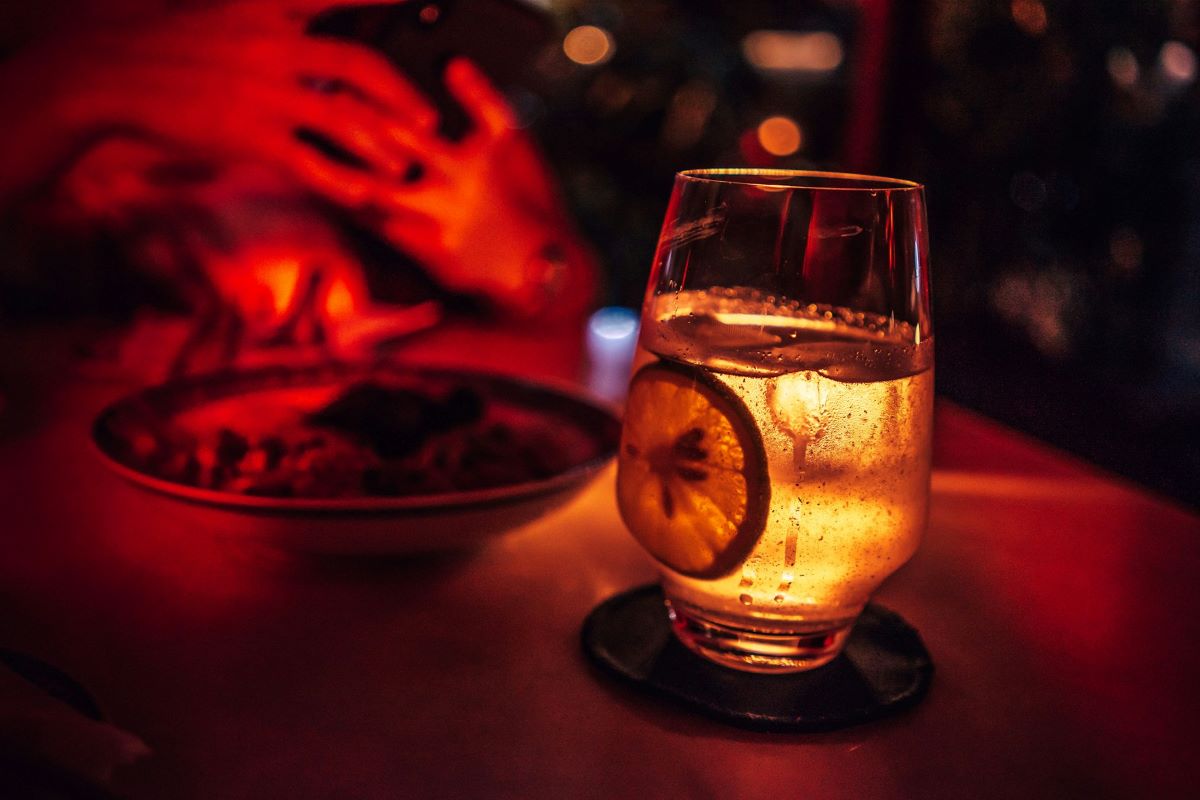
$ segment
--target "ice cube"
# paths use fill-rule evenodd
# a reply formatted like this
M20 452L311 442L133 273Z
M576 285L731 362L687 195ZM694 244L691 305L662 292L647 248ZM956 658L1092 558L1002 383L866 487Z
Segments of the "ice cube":
M767 405L775 425L792 440L794 465L797 472L804 469L808 446L823 435L827 421L827 391L824 382L809 372L784 375L775 380L767 394Z

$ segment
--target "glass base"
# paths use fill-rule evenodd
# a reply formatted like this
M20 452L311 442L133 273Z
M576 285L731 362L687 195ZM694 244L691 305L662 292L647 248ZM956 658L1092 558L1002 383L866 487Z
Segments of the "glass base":
M799 630L782 627L759 625L752 628L737 626L729 620L715 620L689 604L666 598L666 605L675 635L690 650L714 662L737 670L769 674L795 673L815 669L832 661L841 651L854 625L855 618Z

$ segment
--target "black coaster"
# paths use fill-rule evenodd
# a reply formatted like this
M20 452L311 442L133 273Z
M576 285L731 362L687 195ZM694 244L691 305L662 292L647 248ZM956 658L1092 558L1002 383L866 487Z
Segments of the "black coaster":
M929 687L935 667L917 632L897 614L877 605L868 605L856 624L841 655L827 665L808 672L780 675L744 673L712 663L689 651L672 633L659 586L648 584L615 596L596 607L584 622L581 641L588 657L604 672L653 695L667 697L724 722L760 730L806 732L835 730L893 714L919 703Z

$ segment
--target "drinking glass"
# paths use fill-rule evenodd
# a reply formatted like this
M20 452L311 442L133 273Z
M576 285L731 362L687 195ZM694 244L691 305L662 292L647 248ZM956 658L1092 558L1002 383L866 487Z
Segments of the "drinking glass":
M724 665L753 672L795 672L819 667L837 656L875 588L913 555L927 521L933 396L933 343L929 305L927 241L923 186L907 181L859 175L777 170L720 169L684 171L676 177L645 296L619 454L617 501L628 530L660 564L666 609L677 637L691 650Z

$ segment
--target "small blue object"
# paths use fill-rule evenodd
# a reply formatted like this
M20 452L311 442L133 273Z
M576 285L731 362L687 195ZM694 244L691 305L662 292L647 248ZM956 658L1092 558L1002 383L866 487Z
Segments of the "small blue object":
M636 310L624 307L614 306L600 309L593 313L587 323L586 341L588 360L586 382L596 395L611 402L619 402L624 397L639 330L639 316Z
M636 337L639 319L636 311L627 307L613 306L599 309L590 316L588 324L588 330L590 335L607 340L632 340Z

